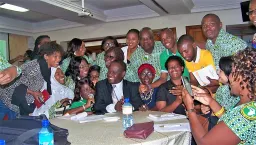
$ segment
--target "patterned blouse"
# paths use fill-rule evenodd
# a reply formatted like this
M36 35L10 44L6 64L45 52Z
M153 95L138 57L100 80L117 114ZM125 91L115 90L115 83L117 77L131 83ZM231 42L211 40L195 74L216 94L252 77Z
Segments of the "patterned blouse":
M108 69L106 67L104 59L105 52L103 50L103 52L97 55L97 58L95 64L99 66L100 66L100 70L99 81L102 80L106 79L106 75L108 71Z
M44 84L44 80L42 75L41 72L39 64L36 59L26 63L22 65L21 66L22 73L20 77L14 82L1 87L0 88L0 97L1 101L10 109L15 112L19 114L19 107L15 105L11 104L12 97L13 91L14 93L15 88L21 84L23 84L28 87L29 90L36 91L40 91ZM31 95L27 94L26 97L27 103L29 104L34 102L34 97Z
M71 58L69 57L63 60L61 65L61 69L65 75L65 73L70 63ZM88 62L88 63L92 64L93 62L92 58L89 56L85 55L83 56Z
M1 71L11 66L12 66L3 56L0 52L0 71ZM17 70L17 76L21 73L21 69L19 67Z
M160 54L165 50L165 48L160 41L155 41L155 45L152 53L150 54L146 54L144 50L140 47L136 49L136 50L133 54L130 59L130 64L128 65L126 74L125 79L132 82L138 82L140 81L138 77L137 71L140 65L147 63L152 64L156 71L156 76L154 79L154 81L158 79L159 79L161 72L160 58Z
M218 89L216 93L215 94L215 98L218 103L226 109L224 110L228 110L234 108L240 100L240 98L236 96L231 96L230 94L230 90L228 85L221 85Z
M220 118L219 122L222 121L239 137L241 141L240 144L247 145L255 145L256 143L256 102L254 101L248 103L240 105L232 109L227 112Z
M214 61L215 64L217 69L219 68L219 61L221 57L228 56L232 55L238 51L241 50L245 49L247 47L247 43L241 39L236 36L230 34L226 32L222 29L221 29L217 38L214 45L210 39L208 39L206 45L206 49L207 49L212 53Z

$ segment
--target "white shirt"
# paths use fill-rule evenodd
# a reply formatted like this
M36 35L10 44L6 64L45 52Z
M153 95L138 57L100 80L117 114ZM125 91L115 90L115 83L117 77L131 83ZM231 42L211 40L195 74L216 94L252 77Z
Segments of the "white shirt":
M116 112L115 107L116 103L123 98L123 80L117 84L112 84L112 88L113 88L112 93L113 91L115 92L110 95L112 95L112 99L113 103L108 105L106 108L107 112L111 113ZM113 87L114 85L116 87Z
M123 47L121 48L124 54L124 61L127 65L127 60L128 50L128 46ZM137 49L139 46L138 44Z

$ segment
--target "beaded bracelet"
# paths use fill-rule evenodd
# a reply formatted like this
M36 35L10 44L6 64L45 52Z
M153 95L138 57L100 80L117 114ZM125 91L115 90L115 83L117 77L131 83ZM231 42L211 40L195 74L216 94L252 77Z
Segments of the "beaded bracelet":
M225 112L225 110L223 106L220 110L213 114L218 117L219 116Z

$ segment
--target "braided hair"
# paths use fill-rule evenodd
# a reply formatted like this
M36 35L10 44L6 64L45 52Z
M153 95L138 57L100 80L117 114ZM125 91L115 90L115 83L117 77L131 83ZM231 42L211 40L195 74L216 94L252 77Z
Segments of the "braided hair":
M233 56L234 64L233 62L235 71L232 74L234 78L235 82L236 81L240 78L237 77L241 76L242 78L240 85L242 89L248 89L251 94L251 95L247 96L251 99L255 99L256 93L256 54L256 49L251 48L247 47L246 49L240 51L236 54ZM246 83L248 84L245 84Z

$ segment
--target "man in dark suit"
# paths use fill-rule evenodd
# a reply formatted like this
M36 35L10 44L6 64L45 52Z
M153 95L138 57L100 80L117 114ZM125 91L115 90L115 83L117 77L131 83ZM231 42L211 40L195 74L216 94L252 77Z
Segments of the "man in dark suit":
M119 61L113 61L108 68L107 79L100 81L96 84L96 91L94 109L96 113L110 113L118 111L122 111L122 106L124 98L129 98L131 103L134 108L134 110L138 110L143 104L142 100L139 93L139 83L134 83L123 79L125 75L126 71L126 65L123 61L117 60Z

